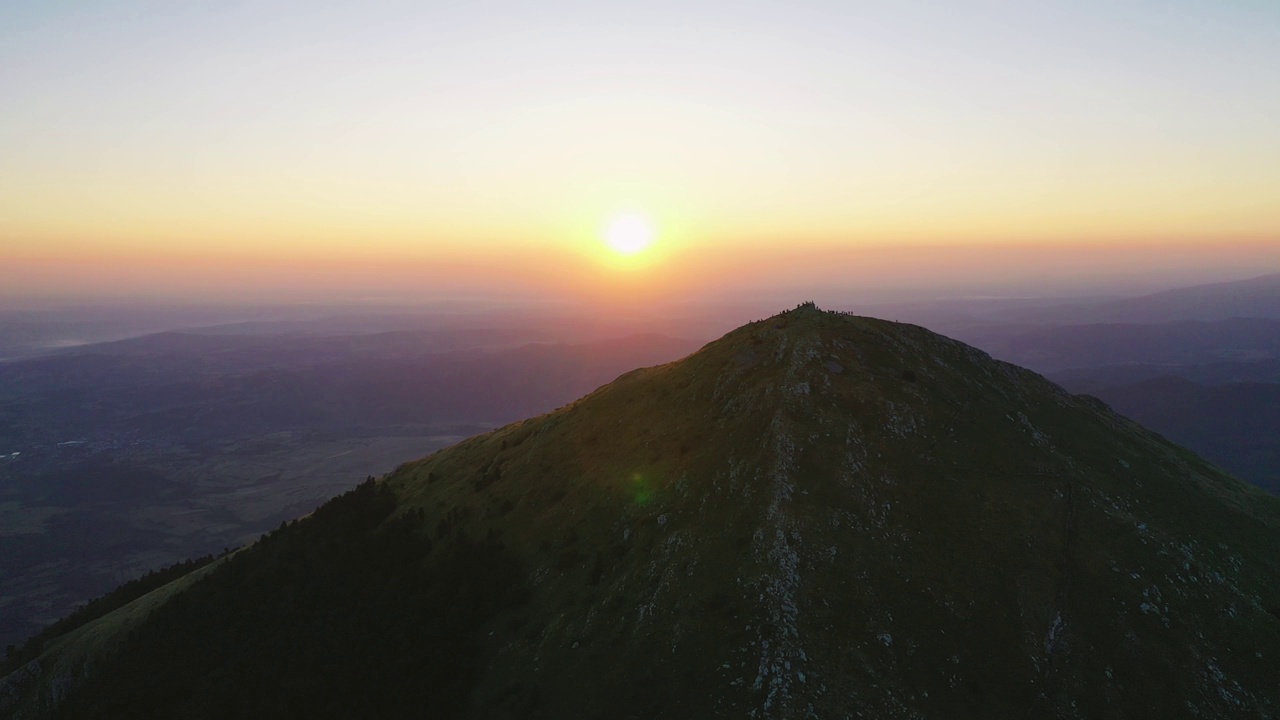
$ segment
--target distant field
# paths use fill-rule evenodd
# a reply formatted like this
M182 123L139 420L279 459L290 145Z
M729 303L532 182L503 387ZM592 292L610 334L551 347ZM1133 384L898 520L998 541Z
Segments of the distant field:
M153 569L246 543L285 520L303 515L372 474L380 474L462 439L458 426L436 428L414 427L382 430L388 434L337 439L316 433L284 432L228 444L213 452L199 454L181 450L66 450L60 461L33 453L29 459L0 463L0 644L14 644L71 611L78 604ZM78 499L39 490L42 479L67 489L59 468L73 468L84 473L84 485L93 486L95 466L113 466L148 478L128 495L91 493ZM475 424L474 433L488 429L487 425Z

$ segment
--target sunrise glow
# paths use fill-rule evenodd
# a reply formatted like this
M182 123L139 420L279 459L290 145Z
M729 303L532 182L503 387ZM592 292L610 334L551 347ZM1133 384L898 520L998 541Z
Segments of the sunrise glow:
M196 3L165 13L136 0L87 5L17 2L0 6L0 247L0 287L11 292L169 294L193 289L237 299L245 286L309 298L458 289L560 295L591 287L601 266L639 282L661 275L672 293L792 284L821 277L839 285L895 284L927 265L946 278L1012 277L1015 262L1054 277L1063 254L1100 272L1143 273L1175 256L1188 273L1212 266L1221 278L1280 265L1280 108L1274 67L1280 67L1280 3L1201 3L1170 14L1123 6L1058 3L993 6L981 14L940 5L927 13L910 4L779 3L621 6L569 3L545 7L315 2L304 18L270 4ZM645 205L616 211L619 198Z
M634 255L647 249L652 243L654 239L654 230L652 224L643 216L635 214L625 214L617 217L610 221L604 232L604 237L611 248L618 253L625 255Z

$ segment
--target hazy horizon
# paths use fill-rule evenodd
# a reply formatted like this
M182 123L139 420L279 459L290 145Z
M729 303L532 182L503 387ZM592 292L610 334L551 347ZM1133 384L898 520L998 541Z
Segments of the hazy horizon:
M107 302L159 305L255 305L480 306L528 306L570 309L652 307L770 301L786 305L815 297L826 302L899 302L953 298L1070 298L1134 296L1195 285L1244 280L1280 271L1280 247L1257 243L1203 247L1150 245L1078 248L1073 246L879 247L794 251L783 248L733 254L715 262L704 256L685 265L672 261L664 267L603 271L571 258L542 259L552 270L527 267L541 261L529 255L523 275L512 269L488 268L478 261L313 263L306 260L252 263L135 263L117 265L78 258L10 261L0 266L0 296L12 307L59 307Z

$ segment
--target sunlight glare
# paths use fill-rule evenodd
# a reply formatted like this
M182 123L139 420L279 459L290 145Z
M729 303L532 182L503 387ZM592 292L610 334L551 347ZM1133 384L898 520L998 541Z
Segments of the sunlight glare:
M649 247L653 241L654 235L653 227L644 217L634 214L616 216L608 225L604 233L605 241L617 252L624 255L632 255L642 251Z

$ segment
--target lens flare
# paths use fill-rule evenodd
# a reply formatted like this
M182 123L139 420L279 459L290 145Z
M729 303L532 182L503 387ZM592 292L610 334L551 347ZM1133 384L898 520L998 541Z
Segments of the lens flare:
M655 491L648 480L641 473L635 473L632 477L631 488L630 487L632 503L642 506L652 503L655 495Z

